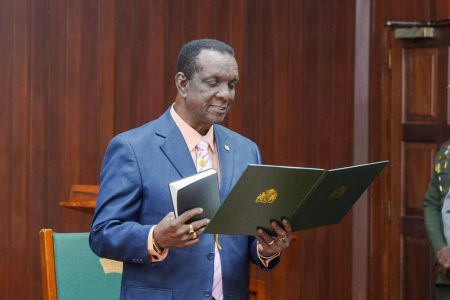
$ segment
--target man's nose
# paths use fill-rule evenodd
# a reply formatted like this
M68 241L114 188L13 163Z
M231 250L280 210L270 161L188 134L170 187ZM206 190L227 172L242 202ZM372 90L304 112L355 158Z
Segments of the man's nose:
M234 96L234 91L226 84L224 84L220 86L220 89L216 95L219 98L226 100L232 100Z

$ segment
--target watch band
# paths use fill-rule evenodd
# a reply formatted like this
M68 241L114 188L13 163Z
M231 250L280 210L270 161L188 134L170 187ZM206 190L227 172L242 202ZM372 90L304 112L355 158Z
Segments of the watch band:
M152 238L152 242L153 248L159 256L160 255L163 253L164 249L160 247L154 238Z

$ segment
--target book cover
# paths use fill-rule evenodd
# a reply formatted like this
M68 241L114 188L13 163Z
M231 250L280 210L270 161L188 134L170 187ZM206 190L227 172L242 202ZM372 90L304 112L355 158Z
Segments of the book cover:
M192 218L191 221L199 220L205 218L212 218L220 206L220 199L218 183L218 176L216 170L212 169L207 170L179 180L168 184L171 193L175 216L177 217L184 212L190 209L199 207L203 208L203 213Z
M339 222L383 169L388 161L384 161L329 170L309 168L274 166L264 165L249 165L208 225L205 232L212 233L248 235L254 236L258 227L261 227L273 234L270 224L271 220L289 219L294 231L328 225L335 224Z

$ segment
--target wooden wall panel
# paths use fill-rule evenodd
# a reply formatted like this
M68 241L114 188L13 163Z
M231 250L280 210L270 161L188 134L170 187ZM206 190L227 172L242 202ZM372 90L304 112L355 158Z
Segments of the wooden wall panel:
M53 226L61 223L60 215L63 211L55 208L55 201L64 197L69 191L65 177L65 138L66 134L65 127L66 117L65 110L67 93L68 89L66 85L67 79L67 74L66 70L67 62L67 45L66 40L67 24L66 19L67 1L56 1L49 1L48 24L48 31L47 35L48 43L48 80L52 88L48 89L47 103L48 107L46 124L51 124L48 137L47 150L48 155L47 174L52 174L47 176L47 197L45 200L45 217L47 224L53 224ZM55 228L56 232L62 228ZM72 122L71 118L66 121Z
M439 105L438 99L439 83L436 79L438 77L439 67L441 63L439 59L439 53L438 49L428 48L405 49L404 54L405 66L403 75L405 82L403 101L408 102L403 105L407 108L405 112L405 122L423 122L434 123L443 117L445 112Z
M29 92L30 84L29 80L30 44L30 4L26 1L15 1L14 21L13 22L15 36L13 40L13 53L12 60L13 64L12 83L12 112L10 119L12 130L11 134L12 140L7 143L11 145L11 160L13 168L10 170L11 184L11 196L13 200L10 207L11 211L10 226L10 231L14 230L14 242L9 238L11 245L10 253L8 253L8 257L13 262L8 271L17 270L27 270L28 259L24 259L27 247L27 235L32 235L28 232L27 223L28 202L31 192L29 184L29 179L28 170L30 166L30 156L28 150L31 148L29 131L30 129L30 111ZM23 280L24 274L20 272L15 272L10 275L11 284L16 285L16 289L9 291L9 296L13 298L20 298L21 292L26 290L26 280ZM43 195L35 195L38 197Z
M423 216L423 197L425 194L428 187L428 182L434 168L434 158L437 148L436 144L422 143L404 143L403 148L403 168L402 175L403 173L402 186L402 199L405 199L403 210L404 210L404 215L416 215ZM420 170L429 170L425 173L417 173L418 168ZM407 182L407 189L405 185Z
M0 299L35 299L40 297L40 275L38 253L38 229L49 226L57 231L83 231L89 229L91 216L58 207L57 202L67 198L71 184L97 184L103 153L108 142L114 134L142 124L162 113L173 101L175 94L174 77L178 52L182 44L193 38L210 37L222 39L234 46L240 71L236 102L225 124L259 143L265 163L331 168L351 164L353 157L353 91L355 0L336 1L286 0L237 0L197 1L177 0L128 1L92 0L0 0L0 126L0 174L5 184L0 186L0 225L1 253L9 259L0 261L0 284ZM364 243L368 240L353 241L352 213L340 225L297 233L292 246L283 257L280 267L272 272L262 272L252 267L251 276L265 281L267 299L352 299L352 259L353 243Z
M431 255L428 242L421 239L410 236L403 240L403 253L404 259L403 272L405 275L405 279L403 283L403 299L416 300L433 299L430 294L430 292L427 287L430 286L422 283L428 283L432 280L429 276L430 270L424 270L420 268L414 268L420 265L430 266L430 259ZM420 264L416 262L420 260Z
M29 165L26 174L28 173L28 180L27 185L28 195L25 199L26 203L25 217L26 241L25 251L21 253L26 258L25 260L27 271L27 278L28 282L23 286L26 291L26 298L32 298L36 296L35 291L40 289L40 282L34 279L40 276L40 266L33 262L39 261L40 257L34 246L38 244L39 239L35 234L35 229L39 227L44 221L44 202L46 197L47 185L46 178L41 174L45 174L47 162L47 154L46 150L47 138L47 131L44 125L47 114L47 78L46 73L47 59L46 46L47 12L45 0L39 0L30 2L30 37L29 70L27 75L29 79L29 101L26 107L29 111L29 130L26 135L29 139L28 153L29 161ZM23 281L23 274L19 280Z
M63 68L65 80L60 83L64 85L63 100L55 99L57 106L62 105L61 113L54 116L61 121L62 131L61 139L55 142L62 142L63 153L57 153L50 159L59 158L63 166L62 177L62 183L65 190L64 195L59 195L59 199L49 199L53 203L66 198L73 183L88 183L93 181L97 182L100 162L99 139L99 130L97 114L99 110L98 93L98 47L97 38L99 7L95 1L84 0L82 1L66 1L63 16L55 26L63 26L66 30L60 33L65 44L59 44L65 51L64 65L59 67ZM54 229L67 231L84 230L89 229L90 217L73 211L59 208L57 222ZM47 176L52 178L52 169ZM49 126L49 132L54 128ZM96 34L86 34L92 32ZM52 137L49 142L53 142Z
M164 81L163 73L164 75L164 37L165 23L164 25L166 6L163 0L155 1L137 1L136 4L136 66L136 76L135 97L137 104L135 113L137 116L137 124L142 124L148 122L148 120L158 117L166 107L163 101Z
M415 0L411 1L403 0L395 1L394 4L393 10L398 17L405 20L411 20L415 18L419 20L424 20L429 19L432 13L432 7L428 1Z
M13 60L14 46L14 17L12 13L14 5L13 0L8 1L0 1L0 34L2 38L0 41L0 76L0 156L0 178L3 182L0 186L0 240L5 241L0 244L0 255L5 258L9 257L11 249L9 242L11 227L12 180L11 171L13 170L11 146L12 136L12 124L11 120L13 105L13 91L12 78L14 67ZM4 299L8 299L9 295L9 287L11 284L11 280L10 276L0 276L0 298ZM0 259L0 274L6 274L10 273L11 259Z
M441 20L450 19L450 4L448 0L437 0L437 19Z
M135 30L134 7L130 2L124 1L116 1L115 18L116 25L115 30L116 35L115 40L115 72L114 85L115 89L114 94L114 132L121 132L131 127L130 124L136 124L135 119L135 101L133 101L132 93L134 93L133 78L136 65L133 59L135 48Z
M289 96L288 103L290 110L300 113L302 105L306 102L303 93L304 93L303 84L305 80L305 74L309 76L305 71L305 67L306 61L300 58L305 57L305 51L306 47L304 39L304 33L305 29L304 22L305 9L306 9L301 1L291 1L289 5L289 27L292 32L295 32L295 35L290 35L289 41L287 45L289 49L289 65L291 66L289 80ZM306 145L297 138L289 138L287 141L287 146L290 150L287 155L287 159L294 165L303 165L304 163ZM302 124L307 124L307 119L297 117L288 119L288 132L299 132L305 126Z
M102 157L109 141L114 132L114 93L115 59L115 27L110 25L115 22L115 15L116 7L114 1L106 0L100 0L99 5L98 36L98 64L99 68L98 73L98 95L99 107L98 116L100 129L99 152L99 157Z

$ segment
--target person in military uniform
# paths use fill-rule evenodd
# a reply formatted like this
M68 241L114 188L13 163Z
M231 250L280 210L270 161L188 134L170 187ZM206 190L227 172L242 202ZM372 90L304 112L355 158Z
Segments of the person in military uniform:
M436 282L436 299L450 299L450 251L449 247L450 237L450 195L449 191L450 183L450 176L448 166L450 162L450 140L442 145L436 156L435 162L435 166L423 204L425 225L428 239L432 246L436 262L436 267L439 273Z

